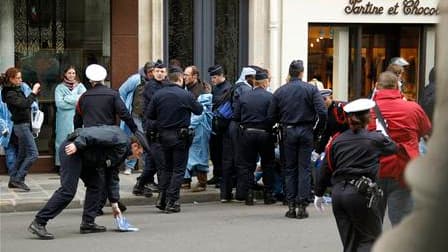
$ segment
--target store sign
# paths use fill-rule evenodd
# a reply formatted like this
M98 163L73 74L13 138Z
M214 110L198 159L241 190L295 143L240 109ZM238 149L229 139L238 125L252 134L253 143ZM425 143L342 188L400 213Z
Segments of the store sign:
M420 16L434 16L439 15L440 11L437 7L433 7L425 6L421 5L420 0L404 0L400 3L399 1L394 4L389 6L378 6L370 2L372 1L363 2L363 0L349 0L349 4L344 8L345 13L349 15L381 15L385 14L390 15L399 15L400 13L405 15Z

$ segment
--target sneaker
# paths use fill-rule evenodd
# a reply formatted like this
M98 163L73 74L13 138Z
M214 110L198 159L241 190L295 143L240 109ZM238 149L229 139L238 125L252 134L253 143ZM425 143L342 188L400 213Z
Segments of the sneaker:
M126 168L123 173L125 175L131 175L132 173L132 169L130 168Z
M31 190L30 189L24 182L20 181L21 182L12 182L15 183L16 187L14 188L21 189L27 192Z
M49 240L54 239L54 235L48 232L46 229L45 225L40 224L35 221L37 220L33 220L33 222L29 225L28 230L30 232L36 235L40 239L45 240Z
M16 188L20 188L20 185L17 183L19 182L13 181L10 180L8 183L8 188L12 189Z

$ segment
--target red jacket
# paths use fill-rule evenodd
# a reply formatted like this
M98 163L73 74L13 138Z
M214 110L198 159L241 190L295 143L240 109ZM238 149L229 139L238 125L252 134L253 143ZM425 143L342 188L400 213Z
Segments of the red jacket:
M410 160L419 156L419 138L431 132L431 124L427 116L421 107L417 103L403 100L399 90L395 90L383 89L376 92L374 100L378 106L388 126L387 130L391 138L397 143L398 149L398 153L393 155L380 158L380 167L379 178L393 178L403 182L404 171L407 164ZM376 113L371 109L371 115L372 119L368 127L371 130L376 130Z

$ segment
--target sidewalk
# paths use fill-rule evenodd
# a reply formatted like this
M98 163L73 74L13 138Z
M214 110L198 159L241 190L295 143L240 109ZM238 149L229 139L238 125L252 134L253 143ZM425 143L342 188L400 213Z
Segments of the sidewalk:
M32 191L24 192L17 190L8 189L7 185L10 177L4 175L0 175L0 213L22 211L36 211L43 207L55 190L59 188L60 183L58 174L53 173L51 174L28 174L25 181ZM139 174L126 175L120 174L120 188L121 202L128 206L137 205L154 205L156 200L157 194L150 198L132 195L132 189ZM219 190L213 186L209 186L205 192L192 193L190 190L181 190L181 202L185 203L219 201ZM71 203L67 208L81 208L84 200L85 190L84 186L81 180L78 185L77 193Z

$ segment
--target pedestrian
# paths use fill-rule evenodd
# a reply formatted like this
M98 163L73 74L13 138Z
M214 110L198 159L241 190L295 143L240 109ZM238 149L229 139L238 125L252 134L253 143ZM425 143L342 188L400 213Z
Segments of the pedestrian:
M310 163L313 146L313 136L317 137L321 135L327 120L327 111L317 87L302 81L303 74L304 70L303 61L299 60L295 60L291 62L289 69L290 81L275 91L268 115L281 125L281 136L282 140L280 144L282 155L284 159L283 172L284 172L286 197L289 209L284 216L290 218L308 218L308 212L306 211L311 195L311 178ZM316 124L316 118L318 118L317 126L313 129ZM298 213L295 212L298 206Z
M116 118L117 116L124 121L131 131L131 132L135 133L138 128L127 109L118 92L104 85L104 80L106 79L107 73L105 68L96 64L91 64L86 69L86 76L90 81L92 88L88 90L79 98L74 119L74 125L75 129L83 127L86 128L94 126L109 125L116 125ZM103 171L107 174L101 174L100 178L111 177L112 179L107 181L107 184L104 184L105 190L103 190L104 194L102 198L98 199L100 202L100 206L97 213L101 216L102 212L101 208L105 205L108 196L110 202L110 195L107 195L106 187L119 187L118 169L108 169ZM123 204L119 203L119 204L123 212L126 208ZM104 179L102 182L105 183Z
M139 69L138 73L132 75L120 86L119 91L120 96L124 102L139 130L144 132L143 127L143 111L144 103L143 92L146 85L153 76L154 62L147 62L143 67ZM124 174L129 176L136 167L137 163L137 159L127 159L125 162L125 169L123 173ZM131 133L129 129L123 121L121 121L120 126L130 137Z
M215 184L215 187L219 187L221 182L222 173L223 151L223 136L224 130L220 128L227 128L226 124L222 127L218 123L218 117L213 118L212 134L210 138L210 158L212 162L213 166L213 177L206 183L210 185ZM227 81L225 76L223 67L220 65L215 65L208 68L208 72L211 79L213 100L212 101L212 106L214 113L218 106L219 103L222 99L224 94L226 94L231 88L231 84Z
M158 179L160 179L159 172L162 161L163 163L160 143L153 141L156 134L156 122L146 117L146 112L153 96L161 89L165 87L167 74L167 65L160 60L157 60L154 65L153 74L153 78L150 78L144 88L143 93L143 116L142 121L143 125L143 129L148 137L149 145L150 143L151 152L145 152L144 158L145 165L142 174L138 177L133 189L133 194L138 195L143 195L147 197L151 197L153 192L159 192L158 186L154 180L154 176L157 174Z
M96 218L101 196L103 189L101 174L103 173L98 170L111 170L118 169L118 167L129 153L130 142L126 134L118 126L103 125L105 126L92 126L85 128L78 128L71 134L67 138L61 145L59 152L61 164L60 171L60 177L61 185L59 189L55 191L44 207L36 214L35 218L28 228L29 232L33 233L40 239L54 239L54 235L47 231L46 226L49 220L53 219L63 211L73 199L77 191L78 182L80 178L83 180L86 190L82 220L80 227L80 233L83 234L101 232L106 232L106 227L94 223ZM112 209L114 217L122 214L117 203L119 199L118 187L111 187L111 191L109 194L109 199L112 203Z
M394 155L381 158L378 183L384 192L384 196L379 204L381 217L384 218L386 206L388 210L388 215L392 226L399 224L402 219L413 210L413 202L410 189L406 185L404 178L405 169L408 163L413 159L419 156L419 139L430 134L431 130L431 124L429 119L423 110L417 103L409 101L403 100L398 85L399 81L396 75L390 72L383 72L380 75L376 84L376 93L374 99L378 108L377 112L371 111L372 120L369 125L369 130L373 131L377 130L380 125L387 133L398 145L398 152Z
M173 213L180 212L179 192L184 176L188 158L188 151L193 137L189 129L191 113L199 115L203 112L203 106L195 100L192 94L182 88L183 82L183 70L175 66L170 68L168 76L169 83L162 89L157 92L152 98L147 111L145 111L145 118L157 121L157 131L159 136L157 140L159 141L162 149L163 160L161 168L161 176L159 184L159 191L156 207L168 213Z
M75 67L71 65L64 69L63 76L63 81L56 87L55 92L56 117L55 138L55 162L56 170L59 170L60 162L58 149L59 151L60 144L64 141L68 134L72 133L74 129L73 120L75 113L76 104L79 98L86 90L83 84L79 82L79 78L76 71Z
M347 104L344 109L348 115L349 129L333 137L326 149L326 156L321 169L322 173L316 185L315 207L322 211L323 195L327 186L332 185L332 206L341 240L345 251L370 251L373 244L381 232L381 219L376 208L376 204L381 196L381 191L376 183L380 155L390 155L396 152L396 144L389 138L378 132L368 132L366 128L370 119L369 111L376 103L369 99L359 99Z
M268 110L272 100L272 94L266 90L270 84L268 73L264 71L260 71L255 74L254 90L242 94L235 103L234 120L239 123L239 130L237 131L238 147L236 156L239 169L238 184L244 192L241 193L245 200L246 205L254 205L254 190L255 184L254 173L257 167L257 160L259 155L261 162L261 166L263 170L264 200L264 204L273 204L277 201L273 197L274 172L275 164L274 141L272 132L273 120L268 115Z
M190 128L194 129L194 137L191 145L189 149L187 166L182 187L183 188L191 189L191 177L196 175L198 183L192 187L192 192L196 192L205 191L207 186L207 175L209 171L209 143L211 131L211 125L213 117L212 108L212 94L210 94L211 88L209 84L200 80L199 76L199 72L196 66L187 66L184 71L184 80L186 88L203 107L203 111L201 115L191 115Z
M11 114L11 119L13 123L13 130L14 134L17 138L17 159L16 157L14 168L9 171L10 179L8 184L8 188L17 188L26 191L30 191L30 189L25 183L25 178L29 169L38 158L38 151L31 129L31 105L35 102L40 91L40 83L35 83L30 94L26 96L22 86L27 84L22 83L22 76L20 70L17 68L11 67L5 73L5 81L2 90L2 101L7 104L7 108Z
M425 86L423 92L423 96L422 100L421 105L431 122L433 122L434 107L436 98L436 71L434 66L430 71L429 76L429 81L428 85Z

